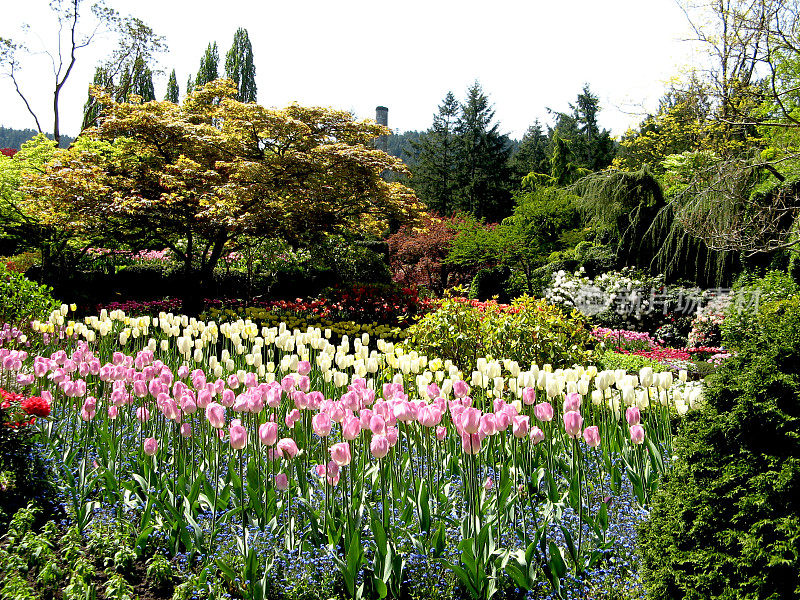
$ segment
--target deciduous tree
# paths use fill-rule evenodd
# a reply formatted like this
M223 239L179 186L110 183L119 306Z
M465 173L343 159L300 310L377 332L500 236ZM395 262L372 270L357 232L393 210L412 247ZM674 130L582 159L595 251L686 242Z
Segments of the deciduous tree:
M387 183L380 175L387 170L405 170L402 162L374 148L371 141L387 129L370 122L356 122L349 112L295 105L279 110L235 101L236 88L231 81L219 80L194 90L180 106L170 102L116 103L105 91L96 92L107 114L98 127L89 129L72 149L60 151L42 172L27 179L28 209L49 224L76 231L109 230L130 241L145 235L153 236L183 261L188 286L185 299L187 310L197 310L195 301L229 244L240 234L271 235L312 244L326 233L351 232L383 234L390 218L402 224L417 219L422 209L412 191L399 183Z

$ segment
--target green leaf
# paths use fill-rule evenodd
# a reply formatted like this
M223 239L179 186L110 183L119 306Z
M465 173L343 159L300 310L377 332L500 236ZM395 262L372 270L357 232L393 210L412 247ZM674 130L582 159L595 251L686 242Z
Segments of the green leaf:
M558 580L563 578L567 571L566 567L559 549L552 540L549 544L549 555L548 566L554 578Z

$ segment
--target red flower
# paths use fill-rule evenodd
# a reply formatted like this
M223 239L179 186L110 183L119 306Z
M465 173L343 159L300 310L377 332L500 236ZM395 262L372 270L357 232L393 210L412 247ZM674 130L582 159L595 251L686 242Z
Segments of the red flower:
M21 408L28 414L41 417L46 417L50 415L51 409L49 402L41 397L32 397L21 401Z

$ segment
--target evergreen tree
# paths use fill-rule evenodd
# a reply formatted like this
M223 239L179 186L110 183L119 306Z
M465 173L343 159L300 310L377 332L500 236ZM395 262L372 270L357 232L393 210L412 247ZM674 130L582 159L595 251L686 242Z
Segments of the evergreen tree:
M200 66L192 87L199 87L211 82L219 78L218 71L219 55L216 42L209 44L200 62Z
M255 79L255 70L252 46L246 29L239 28L234 35L233 44L226 56L225 64L226 76L236 83L238 91L236 99L241 102L257 102L257 89Z
M146 102L155 100L153 80L153 75L151 70L147 65L142 57L138 57L134 62L130 77L130 85L125 99L129 100L131 96L136 95L142 98L142 101Z
M195 82L191 74L188 76L187 83L187 95L193 92L195 87Z
M422 135L419 142L411 142L419 154L413 172L412 184L419 197L430 209L443 214L450 214L455 211L456 159L455 126L460 109L459 104L452 92L448 92L434 117L432 127Z
M549 170L547 149L548 145L548 137L544 132L542 126L537 119L534 124L530 126L519 143L518 147L511 160L511 166L517 179L520 179L529 173L533 172L538 173L544 173Z
M600 110L599 98L590 91L589 85L585 84L574 105L570 104L573 114L569 116L569 129L573 129L577 135L571 135L564 131L560 132L561 136L570 141L571 149L577 165L590 171L598 171L610 165L616 153L616 146L608 130L600 130L597 117ZM564 126L568 126L565 121Z
M499 123L493 123L495 114L477 80L469 89L466 100L461 106L461 112L456 125L457 143L457 182L456 207L472 214L478 218L486 218L491 221L498 221L510 214L512 206L511 195L508 187L510 176L509 162L510 144L507 136L499 133Z
M96 125L100 114L100 107L93 96L89 92L87 100L84 106L84 118L82 123L81 130ZM109 75L107 71L104 67L97 67L92 83L93 86L99 86L108 89L113 88L113 80Z
M168 81L165 100L176 104L179 102L179 87L177 82L176 73L173 68Z

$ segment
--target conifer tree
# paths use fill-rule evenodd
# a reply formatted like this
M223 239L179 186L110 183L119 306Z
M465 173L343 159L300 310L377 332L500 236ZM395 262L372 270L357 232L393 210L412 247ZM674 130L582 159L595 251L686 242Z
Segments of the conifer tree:
M466 100L461 106L461 112L456 126L457 140L457 208L470 213L479 218L486 218L491 221L498 221L510 214L512 205L509 186L510 172L509 166L510 144L507 136L499 133L499 123L493 122L495 114L478 81L469 88Z
M153 75L151 70L147 65L142 57L137 57L133 65L130 75L130 85L126 91L125 100L129 100L131 96L136 95L142 98L142 101L146 102L155 100L153 80Z
M219 56L218 50L216 42L209 44L200 62L200 66L192 87L199 87L211 82L219 78L218 70Z
M240 27L235 33L232 46L226 55L225 68L227 77L236 83L238 91L236 99L241 102L257 102L257 88L255 80L255 70L252 46L246 29Z
M176 104L179 102L179 87L177 81L175 69L173 69L170 75L168 82L166 91L165 100Z
M445 215L455 212L456 160L455 124L460 110L459 104L452 92L448 92L434 117L432 127L422 135L420 141L412 144L419 154L413 172L412 184L419 197L430 209Z

